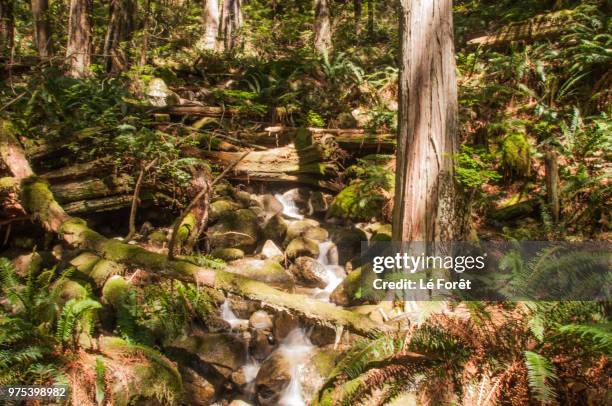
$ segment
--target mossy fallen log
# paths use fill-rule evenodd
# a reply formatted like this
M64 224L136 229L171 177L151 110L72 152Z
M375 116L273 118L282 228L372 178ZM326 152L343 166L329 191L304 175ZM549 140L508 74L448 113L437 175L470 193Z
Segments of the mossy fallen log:
M105 178L94 178L65 183L55 184L51 184L51 189L60 204L77 201L124 194L130 193L133 189L133 181L132 177L126 174L121 174L118 176L109 176Z
M111 166L111 160L108 158L101 158L93 161L71 165L41 174L40 177L47 180L52 183L57 182L64 182L91 177L97 175L99 176L101 171L109 170Z

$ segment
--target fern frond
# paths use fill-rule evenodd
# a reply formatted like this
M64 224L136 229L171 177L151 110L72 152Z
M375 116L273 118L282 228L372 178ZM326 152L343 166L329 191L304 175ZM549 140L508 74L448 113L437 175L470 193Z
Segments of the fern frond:
M561 326L558 331L561 333L576 336L587 343L593 350L602 351L610 355L612 354L612 334L611 323L604 323L606 324L594 325L585 325L573 324Z
M551 382L558 380L553 366L547 358L537 353L529 351L524 351L525 363L527 367L529 388L533 391L536 398L544 403L547 403L556 397L556 391L550 386Z

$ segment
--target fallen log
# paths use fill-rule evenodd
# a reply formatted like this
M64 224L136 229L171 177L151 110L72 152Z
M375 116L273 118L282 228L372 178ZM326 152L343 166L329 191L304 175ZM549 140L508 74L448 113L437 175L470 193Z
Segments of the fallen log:
M269 306L286 310L295 314L326 325L343 326L355 333L366 337L387 329L363 315L342 308L330 303L321 302L303 295L284 292L271 287L264 283L222 270L215 270L199 266L183 260L169 260L165 255L154 253L136 245L131 245L115 239L109 239L89 228L84 220L69 216L56 201L47 183L43 180L35 176L23 152L19 153L19 144L10 132L4 132L0 138L0 149L12 149L18 152L12 155L2 155L5 164L14 177L21 182L21 203L30 214L39 220L45 229L56 234L72 247L90 251L105 259L130 266L143 268L166 277L218 289L261 302Z
M471 39L466 43L470 46L484 46L488 47L503 46L516 41L533 41L544 38L558 36L566 32L574 21L574 10L561 10L555 12L539 15L525 21L510 24L502 28L492 35L486 35Z
M240 114L240 110L236 108L229 108L214 106L188 105L176 105L172 106L164 106L162 107L146 106L141 107L151 114L166 114L178 116L189 115L199 117L220 117L227 116L227 117Z
M60 204L83 200L93 199L103 197L125 194L130 193L133 189L133 178L125 173L118 176L111 175L105 178L94 178L64 183L52 184L51 189Z
M40 174L40 177L49 181L50 182L63 182L73 180L86 178L95 175L99 175L101 171L108 170L112 165L110 158L100 158L90 162L74 164L74 165L64 167L51 171Z
M61 205L68 214L79 214L94 213L117 210L129 207L132 201L133 196L128 194L126 195L120 195L105 197L94 199L75 201Z

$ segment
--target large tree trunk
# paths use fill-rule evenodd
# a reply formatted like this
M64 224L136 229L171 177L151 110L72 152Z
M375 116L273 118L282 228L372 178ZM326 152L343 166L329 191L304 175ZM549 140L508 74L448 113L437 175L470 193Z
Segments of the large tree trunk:
M355 33L358 37L359 36L361 28L361 22L360 24L362 13L362 0L354 0L354 15Z
M375 15L374 11L375 4L375 0L368 0L368 23L367 27L368 31L368 36L372 37L374 33L374 29Z
M130 38L134 28L134 23L133 18L136 11L136 3L132 0L112 0L109 9L109 21L104 46L105 66L107 71L114 72L119 72L127 69L127 61L124 55L121 54L120 44Z
M204 33L200 45L202 49L215 51L219 49L219 46L217 42L217 38L219 33L220 15L219 3L218 0L203 0L204 4L203 5L202 21L204 28Z
M33 16L35 28L35 37L38 53L41 58L49 58L53 53L52 38L49 17L49 9L48 0L31 0L31 8Z
M66 54L68 68L67 75L78 78L87 77L90 73L91 49L91 22L90 13L92 4L90 0L71 0L70 5L70 11L68 31L68 40Z
M0 0L0 53L6 56L10 56L12 52L14 41L14 31L15 27L14 14L14 6L12 0Z
M321 54L328 54L332 44L331 33L331 23L329 1L327 0L315 0L315 19L314 23L315 39L315 50Z
M398 134L395 198L393 218L393 240L398 241L448 241L457 238L458 231L456 208L457 191L454 183L453 157L457 151L457 94L453 39L452 0L401 0L400 31L399 125Z

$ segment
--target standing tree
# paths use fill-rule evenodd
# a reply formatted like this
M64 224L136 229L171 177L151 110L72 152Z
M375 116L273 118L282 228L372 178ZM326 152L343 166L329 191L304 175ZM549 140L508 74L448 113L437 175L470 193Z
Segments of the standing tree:
M227 52L235 48L240 42L238 34L238 31L241 27L243 18L242 13L242 0L224 0L223 5L222 28L221 29L224 41L224 47Z
M367 27L369 36L372 37L374 32L374 14L375 0L368 0L368 23Z
M359 36L361 28L360 23L362 12L362 1L360 0L354 0L354 16L355 32L357 36Z
M315 39L315 48L318 53L322 54L326 54L329 52L331 45L331 30L330 9L328 0L315 0L315 19L314 23Z
M457 191L454 182L453 156L457 151L457 114L458 108L453 36L452 0L401 0L400 35L399 117L395 196L393 219L393 241L449 241L458 237L459 228L456 208Z
M90 75L91 45L91 23L90 12L92 4L90 0L71 0L68 31L68 39L66 53L67 65L68 63L67 75L78 78Z
M201 49L210 50L218 50L218 45L217 40L220 21L220 12L218 0L203 0L204 4L203 3L202 21L204 28L204 33L199 45Z
M134 29L134 16L136 12L136 2L133 0L112 0L109 9L109 21L104 46L105 67L107 71L118 72L126 69L127 65L127 61L125 57L121 52L120 45L123 41L129 40Z
M10 56L12 52L14 41L14 9L12 0L0 0L0 54Z
M31 0L31 8L34 21L36 46L40 57L44 59L52 56L53 52L53 48L51 31L49 19L49 7L48 0Z

